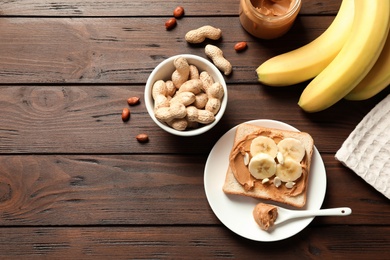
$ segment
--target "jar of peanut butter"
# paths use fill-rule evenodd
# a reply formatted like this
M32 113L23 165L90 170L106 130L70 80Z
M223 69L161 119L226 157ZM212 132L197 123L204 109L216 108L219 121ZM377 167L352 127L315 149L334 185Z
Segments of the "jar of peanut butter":
M281 36L289 30L294 22L300 10L302 4L301 0L240 0L239 17L241 23L244 29L254 36L263 39L273 39Z

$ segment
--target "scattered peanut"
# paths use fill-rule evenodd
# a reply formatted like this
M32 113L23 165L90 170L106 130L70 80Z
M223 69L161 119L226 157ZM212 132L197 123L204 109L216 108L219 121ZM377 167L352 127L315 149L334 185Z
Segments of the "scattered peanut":
M140 143L145 143L149 141L149 138L147 134L143 133L139 134L136 136L137 141L142 142Z
M234 48L236 52L240 52L245 50L247 47L247 43L245 42L239 42L235 44Z
M224 58L222 50L215 46L210 44L208 44L207 46L206 44L205 51L206 55L211 59L216 66L218 68L222 71L223 71L225 75L229 75L232 71L232 66L230 62L226 59Z
M184 8L180 6L178 6L174 9L173 13L173 16L176 18L181 18L184 14Z
M222 35L222 30L209 25L205 25L197 29L192 30L186 33L185 38L187 42L195 44L200 43L201 43L207 38L213 40L219 40Z
M140 98L138 97L129 97L127 100L128 105L132 106L136 105L140 102Z
M129 120L130 118L130 110L127 108L123 108L122 113L122 120L125 122Z
M177 23L176 24L176 20L175 18L171 18L169 19L165 22L165 24L166 30L170 30L174 28L175 27Z

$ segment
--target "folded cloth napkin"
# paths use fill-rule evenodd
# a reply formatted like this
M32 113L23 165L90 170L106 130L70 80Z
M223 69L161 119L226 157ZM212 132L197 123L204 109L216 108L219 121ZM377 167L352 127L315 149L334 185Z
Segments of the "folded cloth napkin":
M337 152L335 158L343 164L354 171L358 175L380 192L390 199L390 94L368 113L347 138Z

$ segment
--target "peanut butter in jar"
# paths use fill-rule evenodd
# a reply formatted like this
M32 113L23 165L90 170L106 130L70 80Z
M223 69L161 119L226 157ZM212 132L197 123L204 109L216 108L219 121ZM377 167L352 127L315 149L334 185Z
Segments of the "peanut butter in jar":
M264 39L273 39L281 36L289 30L293 24L300 10L302 4L301 0L240 0L239 17L243 28L251 34L256 37Z

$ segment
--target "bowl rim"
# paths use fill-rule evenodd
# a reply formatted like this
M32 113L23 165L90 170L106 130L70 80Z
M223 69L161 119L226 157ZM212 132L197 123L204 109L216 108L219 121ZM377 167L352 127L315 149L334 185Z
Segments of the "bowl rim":
M197 55L191 54L180 54L171 56L160 62L153 70L150 74L145 85L144 99L145 103L148 113L154 122L161 128L167 132L175 135L182 136L194 136L202 134L213 128L221 119L223 116L227 106L228 96L227 86L224 77L220 71L212 62L205 58ZM195 60L199 62L204 64L210 70L202 69L203 72L205 70L209 72L213 70L213 74L218 75L216 80L214 75L214 81L218 81L222 86L224 90L224 95L222 99L220 109L216 115L215 120L211 123L198 128L187 130L182 131L174 129L160 121L156 118L154 114L154 110L152 105L153 99L151 95L151 90L154 83L157 79L154 79L155 75L165 66L170 63L173 63L174 59L180 57L186 58L189 62L191 64L190 60Z

